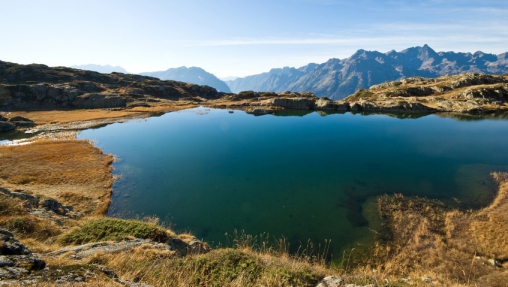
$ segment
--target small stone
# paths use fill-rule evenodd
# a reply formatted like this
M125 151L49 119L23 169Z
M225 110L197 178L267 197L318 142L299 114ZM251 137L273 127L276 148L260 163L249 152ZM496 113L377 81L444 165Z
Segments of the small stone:
M344 285L344 281L342 278L335 276L328 276L323 279L322 280L316 287L336 287Z
M420 279L424 282L431 283L433 280L431 278L427 277L423 277Z

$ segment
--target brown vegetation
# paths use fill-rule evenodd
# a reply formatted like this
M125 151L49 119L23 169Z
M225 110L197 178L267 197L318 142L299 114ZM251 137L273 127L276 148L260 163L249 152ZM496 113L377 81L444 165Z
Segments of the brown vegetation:
M93 146L88 140L39 140L28 145L10 146L0 146L0 186L13 190L20 189L32 194L55 198L65 204L73 206L76 211L88 214L105 214L109 205L110 194L113 181L111 174L112 170L111 164L113 160L113 156L103 154L101 150Z
M465 212L446 208L441 202L419 198L407 198L401 195L381 197L377 203L381 214L385 219L388 232L384 237L383 241L378 242L373 251L373 256L362 262L379 271L385 276L396 277L417 277L426 276L437 279L439 283L446 286L459 285L473 286L482 283L478 286L504 286L508 280L508 274L505 270L508 257L508 227L506 223L508 219L508 176L504 173L493 173L493 177L499 182L499 189L497 197L490 206L481 210Z

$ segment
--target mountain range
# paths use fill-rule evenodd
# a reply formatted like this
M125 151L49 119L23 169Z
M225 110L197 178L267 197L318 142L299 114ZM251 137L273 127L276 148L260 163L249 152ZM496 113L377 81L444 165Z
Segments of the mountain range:
M123 68L119 66L104 65L88 64L86 65L77 65L71 66L71 68L94 71L101 73L110 74L108 73L116 72L128 74L129 72L127 71Z
M178 68L171 68L165 71L153 72L140 73L140 75L147 76L155 77L164 80L172 80L176 81L187 82L199 85L207 85L216 89L220 92L231 93L230 89L226 83L215 76L198 67L180 67Z
M307 91L312 92L319 97L325 96L331 99L341 99L353 93L360 88L368 88L373 85L414 76L433 77L469 72L490 74L494 73L499 74L508 73L508 53L496 55L484 53L479 51L474 53L437 52L425 44L421 47L412 47L399 52L394 50L384 53L373 51L359 50L350 57L341 60L333 58L322 64L311 63L299 68L288 67L273 69L265 73L245 77L226 82L234 93L246 90L280 92L288 91L301 92Z

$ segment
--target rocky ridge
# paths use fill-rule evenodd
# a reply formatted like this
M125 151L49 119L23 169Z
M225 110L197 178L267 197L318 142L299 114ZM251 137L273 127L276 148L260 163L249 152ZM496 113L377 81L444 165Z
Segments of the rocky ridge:
M163 81L156 78L129 74L116 73L106 74L63 67L50 67L38 64L24 65L0 61L0 107L5 110L13 109L18 110L78 109L105 108L122 108L138 106L149 106L153 103L157 103L163 100L169 100L173 101L189 99L196 101L219 98L221 94L212 87L174 81Z

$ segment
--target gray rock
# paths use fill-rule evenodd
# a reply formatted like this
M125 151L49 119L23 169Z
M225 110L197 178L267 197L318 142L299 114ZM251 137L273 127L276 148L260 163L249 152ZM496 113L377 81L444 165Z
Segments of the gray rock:
M48 211L52 211L58 214L64 215L71 211L60 203L60 202L56 200L51 198L48 198L43 200L41 206Z
M350 109L350 104L348 102L344 101L340 100L342 101L338 101L334 104L336 104L336 109L339 111L349 111Z
M290 109L300 109L305 110L314 109L315 105L316 99L310 98L296 97L298 98L286 98L276 97L278 98L274 98L267 100L270 105L287 108Z
M320 283L315 287L336 287L345 285L345 283L343 279L339 277L335 276L328 276L324 278L320 281Z
M0 188L0 192L10 197L18 198L22 200L28 201L33 204L37 205L39 201L39 198L35 196L30 195L23 192L12 192L7 189L3 188Z
M205 243L198 240L192 240L189 244L189 246L188 250L190 254L202 254L207 253L210 251L210 247Z
M16 126L8 122L0 121L0 132L5 132L12 131L16 129Z
M13 278L13 275L8 271L2 268L0 268L0 279L6 279Z
M6 257L8 256L0 255L0 267L9 266L11 267L14 266L14 260L13 262L10 258Z
M166 243L168 247L169 250L174 251L175 251L177 255L182 257L187 255L188 249L189 249L189 245L185 242L180 239L176 238L169 238Z
M15 278L21 277L23 275L31 274L29 273L31 272L23 268L15 267L5 267L5 270L9 271L13 276Z
M15 266L25 268L29 270L41 270L45 268L46 267L46 263L42 259L35 257L31 252L29 255L25 255L13 256L9 259L15 261Z
M12 237L10 238L14 237L14 234L6 230L2 229L0 229L0 234L6 237Z
M0 239L4 242L0 243L0 255L26 255L31 254L31 251L27 248L21 243L13 237L3 235Z
M0 121L8 121L8 119L7 118L2 116L1 114L0 117Z
M52 256L58 256L65 253L70 252L74 252L74 259L86 258L98 252L107 253L113 253L122 251L138 247L144 244L151 244L154 248L164 249L165 245L161 243L151 242L147 241L143 239L134 239L118 242L98 242L90 243L72 247L62 249L48 253L47 255Z
M362 111L363 109L362 105L359 104L361 103L355 102L351 104L350 107L350 111Z
M315 107L313 107L317 110L333 110L337 109L337 104L331 100L326 97L322 97L315 102Z

